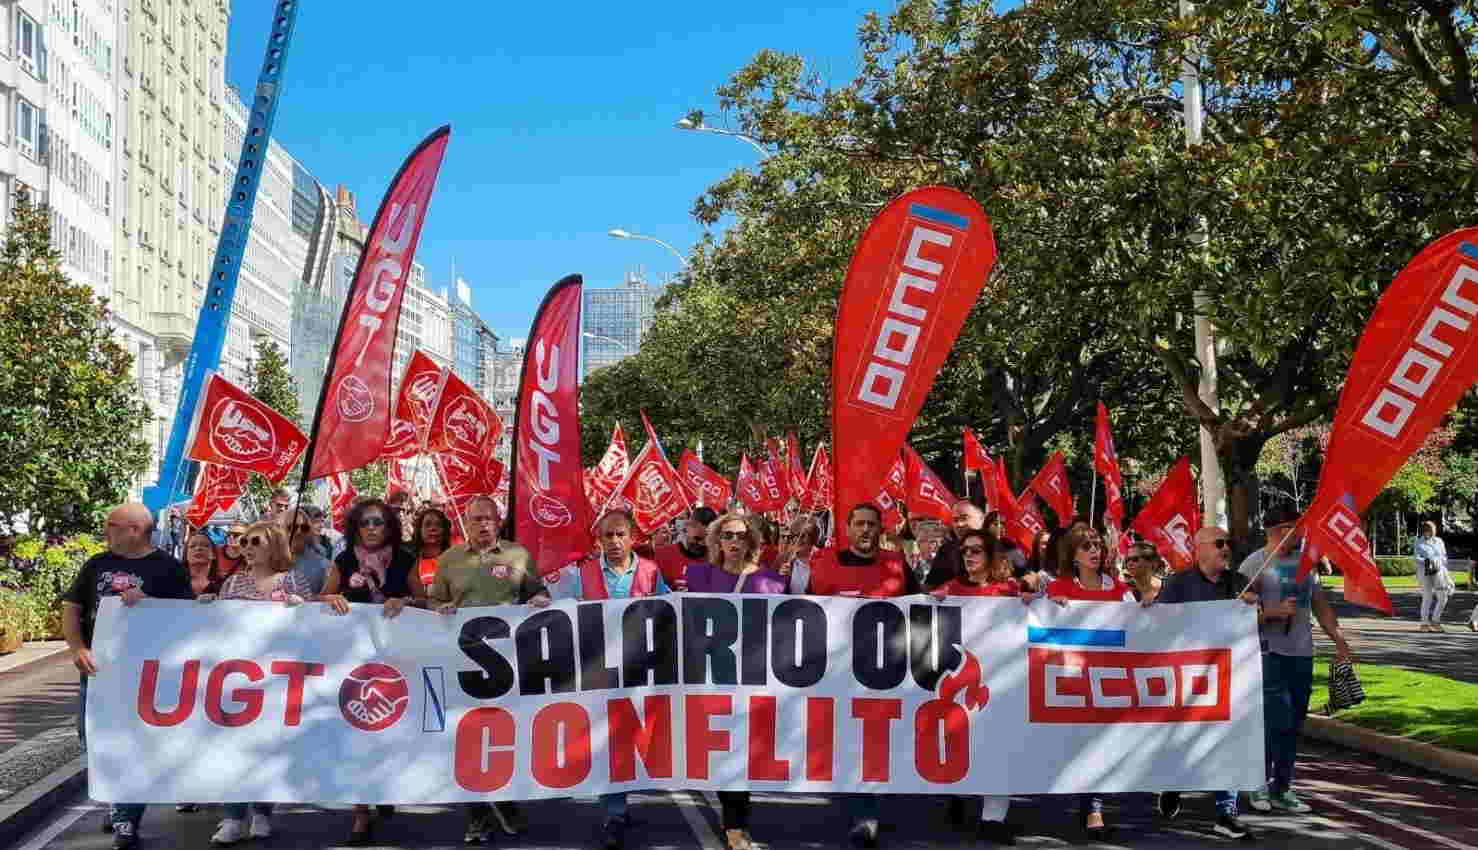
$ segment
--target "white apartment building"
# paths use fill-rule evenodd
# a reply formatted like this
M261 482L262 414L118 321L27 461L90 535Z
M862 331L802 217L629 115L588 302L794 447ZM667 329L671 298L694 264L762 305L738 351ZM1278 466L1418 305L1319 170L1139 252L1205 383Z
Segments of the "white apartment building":
M26 192L33 202L45 202L50 180L41 142L44 113L49 95L44 50L44 22L48 19L45 0L8 0L0 3L0 78L0 209L7 221L13 199L18 192Z

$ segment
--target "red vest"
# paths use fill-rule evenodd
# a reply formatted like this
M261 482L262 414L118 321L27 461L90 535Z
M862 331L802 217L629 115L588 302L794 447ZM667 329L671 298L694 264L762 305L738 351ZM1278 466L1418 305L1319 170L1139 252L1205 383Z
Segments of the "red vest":
M609 598L603 574L600 557L596 555L589 555L580 562L581 588L581 598L585 600L604 600ZM660 572L656 562L647 558L637 556L636 572L632 582L631 597L644 597L653 595Z
M811 575L807 590L808 595L829 596L858 596L878 598L901 596L907 592L907 564L898 552L878 551L873 564L861 566L841 565L836 549L828 549L814 554L810 563Z
M1127 595L1131 593L1129 587L1119 579L1114 579L1113 585L1109 590L1084 588L1072 577L1054 579L1045 590L1048 597L1065 597L1073 600L1119 602L1124 601Z

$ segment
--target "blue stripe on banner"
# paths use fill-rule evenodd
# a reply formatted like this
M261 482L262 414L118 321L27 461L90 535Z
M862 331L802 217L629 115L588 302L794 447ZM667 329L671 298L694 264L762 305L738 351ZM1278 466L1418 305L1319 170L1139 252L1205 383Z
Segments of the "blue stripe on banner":
M1121 630L1078 629L1068 628L1051 628L1028 626L1028 639L1031 644L1042 643L1088 646L1122 647L1126 646L1126 632Z
M1460 245L1460 252L1472 259L1478 259L1478 247L1468 242L1462 242Z
M964 230L969 229L970 219L953 212L917 203L911 203L909 210L911 216L923 218L945 224Z

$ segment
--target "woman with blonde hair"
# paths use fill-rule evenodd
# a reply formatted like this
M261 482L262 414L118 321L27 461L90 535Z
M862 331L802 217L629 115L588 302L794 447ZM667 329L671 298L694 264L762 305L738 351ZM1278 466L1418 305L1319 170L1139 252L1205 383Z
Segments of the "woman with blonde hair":
M1451 595L1455 590L1455 585L1447 566L1447 555L1444 542L1437 534L1436 523L1427 520L1421 524L1421 532L1414 542L1412 551L1422 598L1420 612L1421 624L1419 630L1425 632L1442 632L1441 620L1443 611ZM1474 627L1470 620L1470 628Z
M734 593L785 594L787 587L786 579L769 567L761 565L764 538L748 517L728 512L710 525L707 540L708 563L690 563L686 572L689 592L708 593ZM750 798L749 791L719 791L718 795L721 805L725 844L728 850L755 850L748 833Z

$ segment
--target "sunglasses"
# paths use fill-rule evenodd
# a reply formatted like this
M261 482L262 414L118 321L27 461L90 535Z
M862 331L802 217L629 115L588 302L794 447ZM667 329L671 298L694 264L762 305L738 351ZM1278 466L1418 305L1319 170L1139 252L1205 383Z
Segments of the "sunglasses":
M1219 538L1208 542L1215 546L1215 548L1219 550L1227 548L1231 545L1231 541L1227 538Z
M1126 564L1129 563L1133 563L1143 561L1149 562L1154 560L1153 556L1130 555L1124 558Z
M720 540L730 541L747 539L748 535L746 531L722 531L719 535Z
M270 538L262 535L253 535L242 539L244 545L255 547L258 546L264 546L270 544Z
M967 546L961 548L961 553L968 556L973 555L983 555L986 551L985 547L977 545Z
M378 517L362 518L357 524L363 528L374 528L386 526L386 521Z

